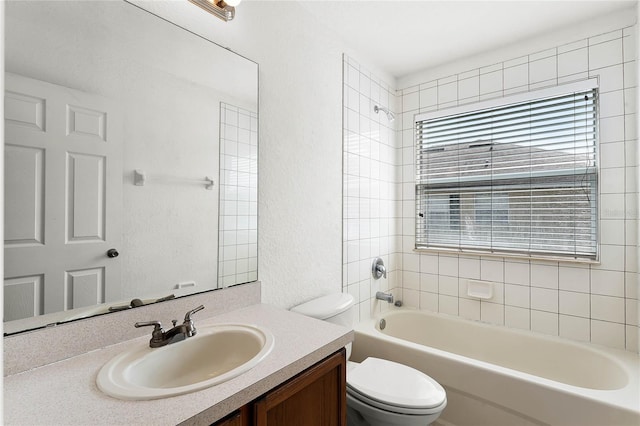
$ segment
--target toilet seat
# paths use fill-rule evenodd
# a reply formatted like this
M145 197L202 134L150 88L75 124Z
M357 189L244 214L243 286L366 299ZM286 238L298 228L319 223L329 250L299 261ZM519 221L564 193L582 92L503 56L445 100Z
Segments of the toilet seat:
M446 401L446 394L442 386L426 374L407 366L386 360L371 357L366 359L360 364L348 369L347 380L347 394L367 405L386 411L410 415L428 415L441 411Z

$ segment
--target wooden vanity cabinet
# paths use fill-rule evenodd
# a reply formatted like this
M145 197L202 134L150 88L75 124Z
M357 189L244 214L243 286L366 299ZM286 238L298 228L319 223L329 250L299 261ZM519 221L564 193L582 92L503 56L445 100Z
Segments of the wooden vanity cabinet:
M216 422L214 426L346 426L346 361L345 350L341 349L323 360L267 393L253 402L243 407L226 418Z
M254 426L291 426L295 425L314 426L341 426L346 425L346 363L345 350L342 349L266 394L254 403Z
M213 424L213 426L252 426L251 406L246 404L245 406Z

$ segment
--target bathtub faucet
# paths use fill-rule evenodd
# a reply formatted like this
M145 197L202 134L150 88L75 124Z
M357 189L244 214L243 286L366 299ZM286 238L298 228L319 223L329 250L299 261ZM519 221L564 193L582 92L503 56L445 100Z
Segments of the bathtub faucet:
M394 300L393 295L392 293L385 293L381 291L378 291L376 294L376 299L379 300L385 301L389 303L393 303Z

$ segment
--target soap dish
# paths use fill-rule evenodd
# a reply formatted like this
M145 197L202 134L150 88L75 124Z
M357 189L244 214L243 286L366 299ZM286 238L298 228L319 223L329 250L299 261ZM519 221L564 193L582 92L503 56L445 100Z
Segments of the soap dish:
M482 299L491 299L493 296L493 283L485 281L469 280L467 288L467 295L471 297Z

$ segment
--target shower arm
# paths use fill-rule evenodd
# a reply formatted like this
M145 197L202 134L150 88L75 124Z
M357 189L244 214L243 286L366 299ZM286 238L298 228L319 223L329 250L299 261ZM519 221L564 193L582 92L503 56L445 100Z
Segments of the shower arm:
M388 108L379 106L378 105L374 105L374 112L378 114L380 110L386 114L389 121L394 121L395 117L394 113L389 110Z

